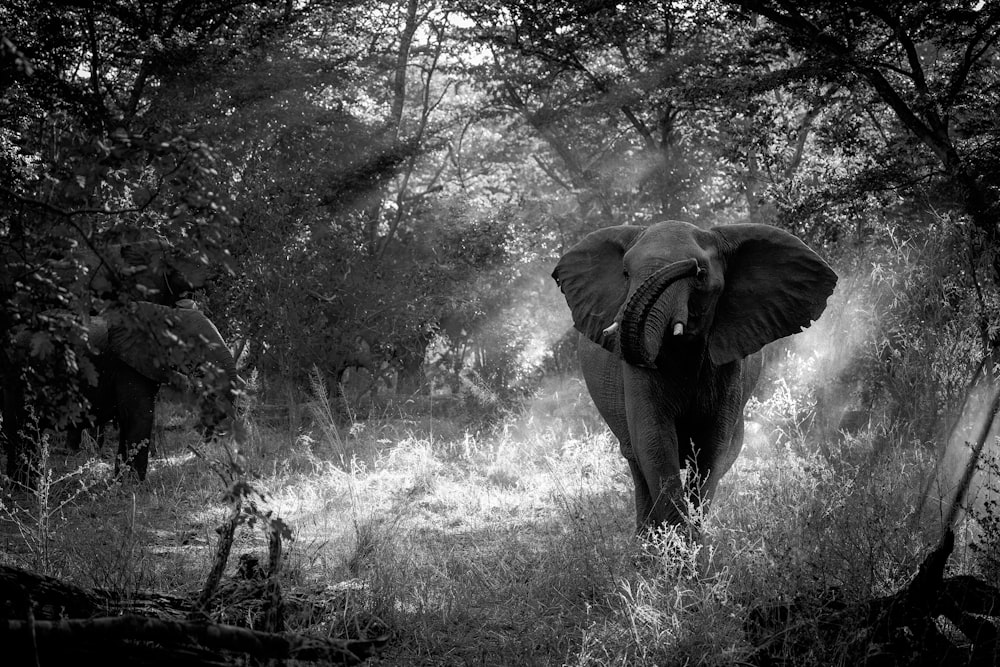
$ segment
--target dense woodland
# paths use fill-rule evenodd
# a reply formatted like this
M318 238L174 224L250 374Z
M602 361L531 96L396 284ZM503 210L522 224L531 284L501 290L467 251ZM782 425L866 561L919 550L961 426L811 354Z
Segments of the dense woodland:
M73 358L73 321L43 316L53 305L80 312L93 307L80 283L84 252L138 233L159 233L207 263L215 280L203 296L206 310L267 389L286 382L301 388L313 367L335 388L349 368L362 369L374 392L466 391L470 381L503 398L529 391L566 326L546 280L555 256L588 231L611 224L681 219L708 225L743 220L766 222L796 233L831 260L842 276L842 302L860 302L844 329L865 328L865 339L844 369L861 409L881 409L892 426L925 438L944 420L979 361L996 345L997 205L996 48L998 9L991 3L813 3L791 8L782 3L426 3L406 2L9 4L3 11L4 245L4 337L26 327L35 334L31 365L39 380L60 379Z
M58 426L77 417L79 385L92 373L83 359L85 318L104 305L87 282L93 258L120 241L161 235L210 272L211 282L195 298L232 347L252 403L287 413L325 388L336 427L394 410L436 409L463 422L456 429L478 434L519 409L554 376L574 373L576 361L569 312L550 275L558 255L589 232L608 225L678 219L706 226L744 221L773 224L802 238L838 271L839 285L814 333L773 344L759 400L773 439L832 458L830 433L865 426L872 452L933 458L943 445L979 366L1000 353L1000 5L996 0L710 1L360 0L43 2L12 0L0 6L0 341L5 372L23 372L36 405ZM122 284L118 299L136 298L134 287Z

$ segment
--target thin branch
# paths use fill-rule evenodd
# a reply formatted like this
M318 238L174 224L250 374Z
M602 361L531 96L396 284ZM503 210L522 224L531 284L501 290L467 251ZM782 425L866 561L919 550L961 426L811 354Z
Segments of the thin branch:
M546 163L537 155L531 155L534 161L543 171L548 176L558 185L569 191L573 191L574 189L572 185L564 180L555 170L553 166Z
M946 136L932 129L918 117L899 93L877 67L859 60L847 46L840 43L801 15L791 0L779 0L778 4L785 8L785 14L758 0L737 0L738 4L765 17L781 27L811 39L821 48L830 54L843 59L857 72L863 76L909 130L935 153L947 168L954 168L958 162L957 154Z
M952 75L945 98L949 108L953 105L965 84L974 64L995 46L1000 36L1000 31L995 30L990 38L984 40L983 37L988 31L997 27L997 23L1000 18L1000 7L994 4L989 13L984 13L985 17L966 47L961 64ZM982 39L982 45L977 51L976 46Z

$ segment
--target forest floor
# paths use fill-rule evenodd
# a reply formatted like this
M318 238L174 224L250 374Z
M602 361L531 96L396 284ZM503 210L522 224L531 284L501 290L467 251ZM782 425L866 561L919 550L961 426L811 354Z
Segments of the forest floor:
M921 483L934 461L925 449L902 446L877 456L866 433L826 443L827 458L813 452L798 434L750 426L744 451L702 522L702 541L696 546L670 533L646 543L635 538L631 481L615 441L599 419L579 379L562 377L549 379L535 398L487 429L469 429L467 418L407 414L406 405L386 408L383 415L336 428L321 401L300 424L269 422L250 409L248 436L237 461L251 487L264 496L255 506L288 524L294 539L286 542L282 581L286 592L323 590L336 600L326 618L287 618L289 629L333 635L385 631L391 638L374 665L729 665L751 663L755 650L747 620L766 605L835 597L848 603L894 592L906 584L941 533L933 519L915 517ZM112 447L70 456L54 447L48 456L52 482L36 495L5 497L0 512L0 562L63 578L86 587L196 595L206 579L225 517L229 449L202 445L202 457L189 450L199 440L178 407L161 405L156 452L145 484L110 484ZM256 554L266 563L267 537L259 522L241 526L227 573L236 570L239 554ZM948 571L984 571L984 562L969 536L962 532ZM819 640L793 664L845 664L851 657Z

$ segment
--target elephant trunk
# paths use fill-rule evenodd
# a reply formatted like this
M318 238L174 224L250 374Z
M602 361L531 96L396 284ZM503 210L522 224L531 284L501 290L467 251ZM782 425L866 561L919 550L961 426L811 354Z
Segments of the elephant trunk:
M654 273L641 283L631 296L625 306L621 320L620 339L623 357L629 364L645 367L653 367L658 350L650 351L645 342L648 316L659 298L669 285L681 279L697 275L699 268L696 259L687 259L667 265ZM681 324L679 332L675 324L674 335L678 335L684 332Z
M213 336L203 353L206 360L222 371L224 377L216 377L212 383L217 390L222 389L219 393L223 401L224 412L231 417L235 414L235 402L236 394L240 387L240 380L237 372L235 360L218 331L206 317L205 321L212 329Z

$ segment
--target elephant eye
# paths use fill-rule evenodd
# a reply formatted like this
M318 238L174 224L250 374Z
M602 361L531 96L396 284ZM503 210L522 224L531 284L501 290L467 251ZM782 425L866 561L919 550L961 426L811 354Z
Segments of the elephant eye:
M627 269L623 269L623 277L626 279L630 278L629 277L629 273Z

